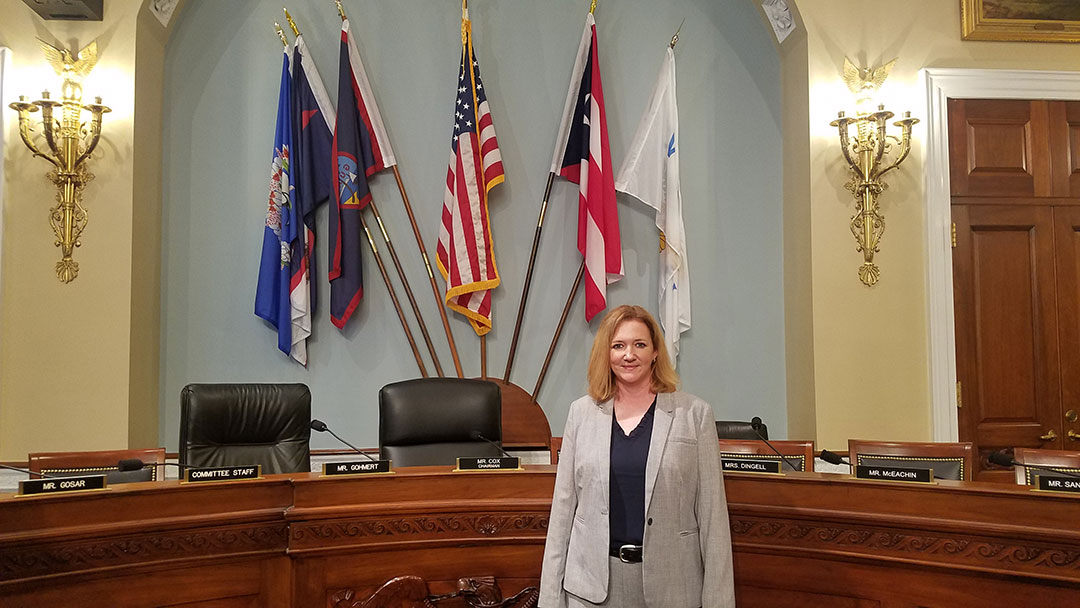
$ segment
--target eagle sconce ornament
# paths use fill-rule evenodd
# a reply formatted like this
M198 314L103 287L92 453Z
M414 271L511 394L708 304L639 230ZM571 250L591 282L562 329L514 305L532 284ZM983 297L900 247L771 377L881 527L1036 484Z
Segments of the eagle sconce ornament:
M856 199L856 212L851 218L850 229L857 242L857 251L863 253L864 261L858 272L860 280L867 286L874 286L880 278L880 269L874 261L874 255L880 251L879 244L884 232L884 218L880 210L878 198L887 185L881 178L888 172L898 167L907 157L910 151L912 126L920 121L906 112L901 120L894 122L892 126L901 127L901 136L886 134L886 121L895 115L879 103L876 111L868 112L861 109L870 103L896 63L896 59L876 68L860 68L845 57L843 72L844 81L856 98L856 117L847 117L842 110L830 125L838 128L842 153L849 166L852 178L844 185Z
M57 278L64 283L70 283L78 276L79 265L72 257L74 248L81 246L80 237L87 223L87 213L82 204L82 194L86 184L95 177L87 169L86 162L99 142L103 114L111 111L98 96L92 104L82 104L82 80L92 70L98 59L96 42L92 42L76 54L66 49L55 47L39 39L39 43L50 64L63 80L60 101L52 100L48 91L43 91L41 99L28 103L24 95L8 106L19 112L19 130L22 140L35 157L43 158L52 164L52 168L46 175L58 189L57 204L50 210L50 223L56 237L55 245L61 248L62 258L55 266ZM40 110L42 114L40 123L34 124L30 115ZM83 110L90 111L90 122L82 122ZM60 114L59 120L53 114L58 107ZM38 127L42 135L33 136Z

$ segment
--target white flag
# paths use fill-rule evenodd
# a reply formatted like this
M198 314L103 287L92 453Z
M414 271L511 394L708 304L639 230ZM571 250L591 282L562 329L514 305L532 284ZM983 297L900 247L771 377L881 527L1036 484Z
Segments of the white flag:
M691 329L690 287L685 234L682 216L679 169L679 143L676 92L675 52L669 46L647 109L640 122L628 154L618 174L615 185L617 190L632 195L656 210L656 224L661 233L660 246L659 313L673 365L676 361L681 333Z

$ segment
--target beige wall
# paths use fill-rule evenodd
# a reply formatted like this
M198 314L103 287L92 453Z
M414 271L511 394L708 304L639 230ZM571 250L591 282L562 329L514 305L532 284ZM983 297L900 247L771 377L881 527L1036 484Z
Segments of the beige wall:
M11 90L36 100L44 85L57 92L60 83L37 46L36 37L80 48L96 38L101 58L84 85L84 100L100 94L114 111L105 117L102 140L88 167L96 175L83 196L90 219L74 257L81 267L77 280L65 285L56 279L53 267L60 256L46 218L57 190L43 177L49 165L32 157L17 137L15 113L3 106L8 113L3 210L2 324L0 330L0 460L23 460L30 451L121 448L157 444L157 333L160 249L160 75L148 79L151 85L136 114L135 72L161 71L164 37L138 36L140 1L109 2L104 22L42 21L21 0L0 0L0 45L12 47L14 80ZM135 65L137 42L141 53L147 56Z
M789 403L789 409L812 411L819 448L846 449L847 438L931 440L924 197L923 174L925 130L918 128L913 152L903 167L886 178L889 187L880 199L887 226L876 261L882 269L881 282L871 289L861 285L856 272L861 260L848 226L855 205L852 196L842 185L849 179L835 132L828 124L842 108L851 113L854 107L839 74L846 54L857 63L878 65L899 56L881 98L897 114L907 109L925 120L925 101L918 71L925 67L969 67L1044 70L1080 70L1080 45L960 41L959 1L911 0L902 4L856 0L795 0L806 27L807 97L800 90L785 95L785 118L805 110L809 126L809 155L801 157L809 169L787 162L793 155L785 154L785 175L798 180L808 174L808 225L785 226L785 241L797 245L808 235L812 286L812 334L788 332L790 385L794 356L796 369L812 369L813 387L812 404ZM785 263L785 292L789 314L807 292L796 269L802 260ZM783 55L785 75L802 67L787 63L805 61L797 52ZM793 410L791 436L812 427ZM792 341L812 339L811 362L799 359L806 345ZM799 197L786 191L786 206L799 206ZM795 210L785 213L785 221L801 219ZM787 145L801 146L799 132ZM802 389L789 386L789 398Z

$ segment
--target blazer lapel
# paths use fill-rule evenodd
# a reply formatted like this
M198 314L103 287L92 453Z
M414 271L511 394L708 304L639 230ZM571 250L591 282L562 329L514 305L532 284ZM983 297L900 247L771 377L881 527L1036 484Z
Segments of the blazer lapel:
M657 398L657 404L654 412L653 427L646 467L645 486L645 513L648 514L652 496L656 481L661 461L673 419L674 404L671 393L658 393Z
M610 455L613 418L613 399L598 404L597 413L593 418L593 428L590 436L600 438L596 445L598 453L594 454L594 460L599 466L600 491L603 498L603 504L605 508L610 508Z

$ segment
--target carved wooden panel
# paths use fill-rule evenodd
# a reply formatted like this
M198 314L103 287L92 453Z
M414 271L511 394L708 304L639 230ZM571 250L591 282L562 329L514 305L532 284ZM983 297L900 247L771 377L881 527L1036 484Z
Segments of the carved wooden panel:
M344 545L401 544L415 542L450 541L508 538L545 538L548 522L548 513L511 513L485 512L450 514L430 514L395 517L378 516L341 520L296 522L291 525L291 549L298 551Z
M952 196L1032 197L1052 195L1051 168L1047 102L1014 100L953 100L948 102L949 122L950 172Z
M1061 405L1060 432L1063 436L1064 450L1080 450L1080 440L1068 435L1069 431L1080 436L1080 416L1069 416L1068 412L1080 413L1080 348L1075 347L1080 344L1080 207L1055 207L1054 212L1054 228L1055 232L1059 335L1061 376Z
M750 585L740 585L737 589L737 599L739 608L881 608L882 604L879 600L862 599L856 596L846 595L839 593L816 593L799 590L781 589Z
M127 485L106 493L22 499L0 496L0 603L6 608L57 606L148 608L156 606L294 608L368 608L430 605L437 608L533 608L533 589L538 585L555 467L543 466L505 474L452 474L446 466L400 470L392 475L344 479L320 479L316 473L273 477L255 482L190 488L169 482ZM740 608L881 608L1023 606L1080 606L1080 530L1076 529L1077 497L1031 492L1015 485L945 482L930 486L861 481L831 474L793 473L783 476L725 475L731 525L735 579Z
M953 252L955 322L958 378L963 388L963 407L958 410L961 440L974 442L977 457L976 479L1012 482L1011 470L988 471L987 456L992 451L1016 447L1037 447L1060 450L1060 429L1054 439L1039 439L1050 430L1059 426L1060 382L1053 218L1050 207L1019 205L953 205L953 216L957 232L957 245Z
M1058 126L1052 132L1055 148L1062 150L1055 155L1055 177L1059 174L1065 181L1065 195L1075 199L1080 198L1080 101L1056 102L1062 109L1052 115L1052 122Z
M76 571L112 568L149 562L198 559L211 556L248 555L259 553L280 553L286 548L288 536L287 526L282 523L217 527L207 529L179 530L90 539L43 543L7 547L0 554L0 580L10 580L60 574Z
M995 537L972 534L914 531L877 525L855 525L849 522L820 523L776 518L733 517L731 524L733 536L743 545L758 547L766 546L783 547L789 553L793 550L849 556L861 555L870 558L922 564L944 564L986 569L1004 569L1048 576L1064 573L1075 575L1080 573L1080 546L1063 547L1051 542L1009 542Z
M488 576L458 578L454 591L434 593L424 578L417 576L400 576L387 581L370 594L358 593L352 589L339 590L330 597L331 608L536 608L539 593L536 586L525 587L511 594L505 594L494 577Z

